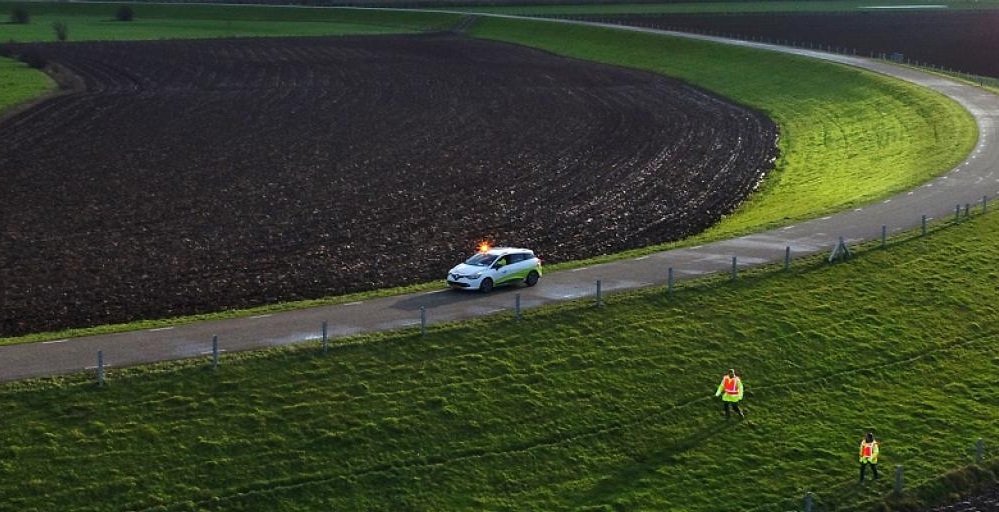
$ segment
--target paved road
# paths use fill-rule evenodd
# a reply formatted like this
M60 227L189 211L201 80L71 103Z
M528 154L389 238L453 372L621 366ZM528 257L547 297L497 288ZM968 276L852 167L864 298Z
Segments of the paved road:
M999 116L999 96L932 75L868 59L754 43L644 29L635 29L786 52L846 64L897 77L938 91L957 100L974 115L980 130L980 139L966 161L944 175L913 190L863 208L744 237L568 271L547 274L537 287L500 290L488 295L443 291L399 296L248 318L205 322L167 328L32 344L0 347L0 382L74 372L95 368L98 349L103 352L105 366L118 367L172 359L198 357L210 353L212 336L218 334L221 351L239 351L320 339L322 322L328 321L330 338L421 325L421 307L429 324L512 311L519 293L523 309L595 295L598 279L604 293L667 283L668 269L673 267L675 280L731 270L734 257L739 269L782 261L789 246L793 257L831 251L840 236L848 243L879 239L884 225L890 234L920 226L923 214L929 219L953 216L956 205L974 204L999 195L999 146L996 142Z

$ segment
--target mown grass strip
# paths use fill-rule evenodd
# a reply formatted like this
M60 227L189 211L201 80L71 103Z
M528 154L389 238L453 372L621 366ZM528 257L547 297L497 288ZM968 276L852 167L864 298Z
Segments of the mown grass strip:
M999 400L990 390L999 364L999 311L993 305L999 214L974 217L922 237L910 233L881 250L876 243L855 249L855 258L829 266L822 256L795 262L788 273L777 267L749 272L734 284L723 276L681 284L671 301L662 288L607 296L602 309L587 301L529 311L519 323L507 316L432 328L424 338L416 331L351 338L323 355L316 345L224 356L216 372L207 359L108 371L107 386L98 389L91 374L12 383L1 387L0 495L15 509L271 510L281 508L312 509L562 510L617 509L716 511L720 509L777 511L797 509L806 491L815 493L818 510L867 510L890 494L892 467L904 464L909 500L938 500L951 492L938 476L973 461L975 440L999 438L994 412ZM712 393L723 370L738 367L747 383L747 421L726 421ZM856 452L860 433L873 429L882 440L882 481L858 487ZM987 459L999 453L989 441Z
M35 98L47 91L52 90L55 86L54 82L41 72L30 68L26 64L10 59L0 58L0 115L12 108Z

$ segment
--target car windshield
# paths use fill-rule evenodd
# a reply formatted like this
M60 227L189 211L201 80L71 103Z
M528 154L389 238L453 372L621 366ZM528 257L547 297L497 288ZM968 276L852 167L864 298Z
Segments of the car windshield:
M480 266L485 267L489 266L494 262L497 257L496 255L485 253L476 253L465 261L466 264L474 266Z

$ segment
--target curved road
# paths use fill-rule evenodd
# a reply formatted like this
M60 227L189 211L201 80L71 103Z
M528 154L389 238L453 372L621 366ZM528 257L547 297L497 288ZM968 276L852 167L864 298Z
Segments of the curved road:
M792 256L830 252L841 236L848 244L880 239L883 225L889 234L920 227L924 214L929 219L954 216L956 206L981 204L984 197L993 198L999 194L999 146L996 142L999 117L999 95L929 74L864 58L672 32L607 25L616 28L653 32L789 53L845 64L896 77L940 92L956 100L974 115L980 132L978 143L964 163L918 188L862 208L753 235L584 268L547 274L537 287L500 290L488 295L442 291L407 295L237 319L205 322L151 330L0 347L0 382L90 370L97 366L97 353L102 350L104 367L118 367L180 358L203 357L211 353L213 336L218 335L220 351L239 351L321 339L323 321L328 322L330 339L359 333L419 326L424 317L428 324L465 319L502 312L512 315L518 296L523 309L596 295L598 280L603 293L668 283L668 269L673 267L675 280L720 272L732 272L733 263L742 268L783 261L788 247Z

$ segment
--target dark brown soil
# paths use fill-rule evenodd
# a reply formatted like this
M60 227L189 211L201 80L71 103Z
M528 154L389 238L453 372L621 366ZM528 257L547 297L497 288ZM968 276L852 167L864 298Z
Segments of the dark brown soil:
M910 61L988 77L999 77L999 11L877 11L872 10L850 13L808 14L672 15L642 16L625 16L612 18L621 23L750 39L763 38L783 44L827 48L843 53L854 53L865 56L898 53Z
M993 488L974 497L970 497L957 503L932 509L932 512L994 512L999 511L999 488Z
M442 35L416 36L48 44L9 47L14 53L32 52L77 74L86 89L49 100L0 123L0 330L0 336L221 310L441 279L448 268L468 255L480 240L534 248L547 263L570 260L678 239L703 230L731 210L757 185L775 157L776 126L763 116L661 76L567 59L526 48Z

